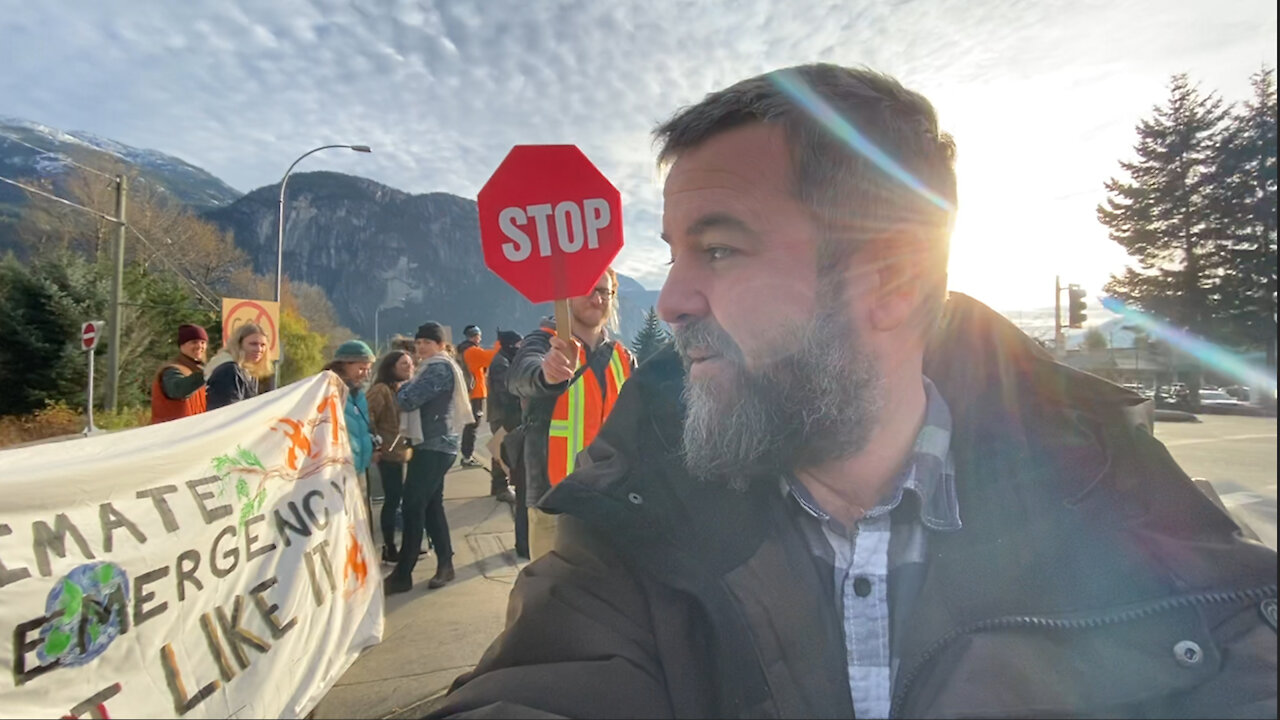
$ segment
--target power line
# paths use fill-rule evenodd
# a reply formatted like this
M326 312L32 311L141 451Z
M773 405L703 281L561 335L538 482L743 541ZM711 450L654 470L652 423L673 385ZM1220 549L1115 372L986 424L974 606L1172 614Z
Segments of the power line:
M207 288L202 289L197 282L178 269L168 258L134 227L125 223L126 227L139 239L172 271L190 284L196 295L213 309L219 310L220 306L206 295L206 291L211 295L217 295L213 291ZM16 186L26 191L92 214L113 223L119 223L118 219L114 217L72 202L35 188L30 187L4 177L0 177L0 181Z
M65 155L59 152L39 147L26 142L6 133L0 133L0 136L4 137L12 141L43 153L56 156L69 164L115 181L115 177L95 169L76 162Z
M55 201L90 213L112 222L119 222L117 218L77 204L38 189L30 187L4 177L0 177L0 182L4 182L13 185L31 193L36 194Z
M202 290L199 283L175 267L162 252L149 241L135 228L126 224L127 228L153 252L154 256L158 258L176 274L188 282L197 296L215 310L220 310L220 306L208 297ZM212 295L217 295L210 288L204 287L205 291Z

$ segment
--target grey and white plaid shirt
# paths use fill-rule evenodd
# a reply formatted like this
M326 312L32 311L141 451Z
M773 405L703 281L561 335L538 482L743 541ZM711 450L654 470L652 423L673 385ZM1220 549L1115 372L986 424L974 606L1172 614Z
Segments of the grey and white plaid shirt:
M950 445L952 424L949 408L930 380L925 377L926 415L911 457L894 485L895 491L848 529L821 509L803 484L789 476L782 481L783 492L796 500L794 514L820 567L831 573L837 609L841 613L851 696L856 718L888 718L899 659L894 642L902 623L910 616L922 579L926 559L927 531L953 531L961 528Z

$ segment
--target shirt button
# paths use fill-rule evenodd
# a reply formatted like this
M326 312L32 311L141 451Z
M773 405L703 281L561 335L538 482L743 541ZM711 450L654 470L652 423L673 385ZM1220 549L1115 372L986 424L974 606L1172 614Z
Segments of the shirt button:
M866 597L871 594L872 585L870 580L864 576L860 576L855 578L853 586L855 594L859 597Z

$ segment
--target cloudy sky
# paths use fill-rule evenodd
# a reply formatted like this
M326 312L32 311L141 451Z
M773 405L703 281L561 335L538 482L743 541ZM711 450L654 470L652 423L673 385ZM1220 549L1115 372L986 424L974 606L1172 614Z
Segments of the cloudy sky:
M374 155L330 151L310 157L300 169L353 172L410 192L447 191L472 198L514 143L577 143L622 190L628 240L618 267L654 289L664 280L666 251L660 240L661 196L649 131L672 111L738 79L782 66L809 61L863 64L888 72L930 97L959 145L960 212L953 244L952 286L1004 309L1051 305L1054 273L1095 291L1126 259L1094 219L1103 183L1132 148L1134 124L1165 96L1169 75L1182 71L1231 100L1247 97L1249 74L1276 60L1278 19L1272 0L849 0L724 1L620 0L442 2L309 0L59 1L0 0L0 113L180 155L244 191L275 182L297 154L322 143L367 143Z

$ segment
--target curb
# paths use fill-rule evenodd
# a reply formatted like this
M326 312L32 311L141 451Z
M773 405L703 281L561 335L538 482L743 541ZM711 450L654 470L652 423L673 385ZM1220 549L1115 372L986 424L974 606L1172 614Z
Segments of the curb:
M1182 411L1167 409L1156 409L1154 412L1154 420L1158 422L1189 422L1198 423L1203 421L1194 414Z

